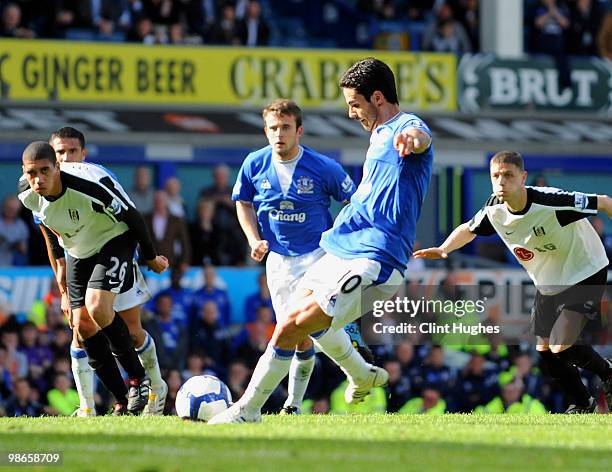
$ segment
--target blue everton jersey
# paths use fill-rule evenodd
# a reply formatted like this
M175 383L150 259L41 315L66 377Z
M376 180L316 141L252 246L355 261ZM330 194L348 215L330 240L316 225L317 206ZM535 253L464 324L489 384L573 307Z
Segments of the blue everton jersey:
M328 252L344 258L351 259L363 257L380 262L388 275L393 267L403 273L412 251L416 232L416 224L429 186L432 169L433 147L420 154L410 154L402 158L394 147L394 136L406 129L415 128L432 135L429 129L421 119L414 115L405 113L400 113L393 118L376 128L372 133L363 169L363 178L349 205L342 210L331 229L322 235L321 246Z
M297 163L287 193L283 192L273 161L271 145L248 155L241 167L233 192L232 199L253 203L256 211L261 234L263 239L267 240L271 251L288 256L297 256L313 251L319 247L321 233L330 228L333 222L329 210L331 196L338 201L348 201L355 189L354 183L337 162L302 145L302 154Z

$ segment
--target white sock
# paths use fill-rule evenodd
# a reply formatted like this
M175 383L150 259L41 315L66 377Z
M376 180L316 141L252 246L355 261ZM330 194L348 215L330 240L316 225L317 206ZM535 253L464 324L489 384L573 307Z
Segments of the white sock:
M359 384L364 382L370 374L371 364L366 363L363 358L353 346L349 336L343 329L336 330L328 329L322 334L315 333L316 337L311 336L315 345L336 363L347 376L351 380L355 383Z
M289 370L291 361L294 355L294 351L280 349L269 344L266 350L259 360L256 366L248 386L239 403L243 406L250 412L254 414L259 413L262 407L272 393L287 374Z
M163 382L156 353L156 347L153 338L145 330L145 338L142 346L136 348L139 359L151 381L151 386L153 389L157 389L161 388Z
M95 410L94 389L94 371L88 363L88 357L84 349L71 347L70 351L71 357L71 368L80 401L80 407Z
M288 396L284 406L291 406L301 408L304 396L315 364L314 349L312 347L305 351L297 351L294 356L291 362L289 371Z

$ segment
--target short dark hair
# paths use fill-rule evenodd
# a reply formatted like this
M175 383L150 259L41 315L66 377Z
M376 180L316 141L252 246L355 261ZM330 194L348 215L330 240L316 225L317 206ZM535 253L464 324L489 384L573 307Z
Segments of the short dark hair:
M490 165L495 164L512 164L518 167L522 173L525 169L523 158L520 153L512 151L500 151L491 158Z
M388 65L381 61L372 57L369 57L359 61L350 67L343 75L339 83L340 88L349 88L354 89L368 101L373 93L378 90L382 93L387 101L393 104L399 104L394 75Z
M52 146L48 143L44 141L34 141L27 146L23 152L22 157L22 161L34 161L48 159L52 165L56 165L56 155L54 150Z
M81 149L85 149L85 138L83 134L78 130L72 127L67 126L61 128L51 134L50 141L51 143L55 138L66 139L78 139L81 145Z
M281 98L273 101L265 108L263 109L262 114L263 119L265 120L268 114L272 113L276 113L282 115L294 116L296 123L296 128L302 127L302 112L299 106L293 101L288 99Z

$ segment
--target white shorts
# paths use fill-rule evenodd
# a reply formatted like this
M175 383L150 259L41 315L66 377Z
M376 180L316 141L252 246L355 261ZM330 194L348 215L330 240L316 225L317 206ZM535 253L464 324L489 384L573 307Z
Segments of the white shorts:
M299 288L312 291L316 302L326 314L332 318L331 328L340 329L373 309L374 301L379 300L387 300L395 295L403 281L403 276L397 269L393 269L385 282L374 284L379 280L381 273L381 264L376 261L364 258L352 259L343 259L327 252L323 257L316 262L306 273L299 284Z
M314 251L298 256L284 256L274 252L269 252L266 264L266 269L267 281L273 306L278 322L284 321L290 313L291 304L295 302L293 297L296 290L301 279L309 268L326 253L323 249L319 248Z
M150 292L145 279L137 263L137 261L133 260L134 279L134 283L131 289L123 293L118 294L115 298L113 307L116 312L124 311L137 306L142 305L151 299L152 296Z

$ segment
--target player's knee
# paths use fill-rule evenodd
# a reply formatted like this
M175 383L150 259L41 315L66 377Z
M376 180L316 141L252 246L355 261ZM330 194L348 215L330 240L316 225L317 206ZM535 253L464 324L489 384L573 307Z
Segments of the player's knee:
M88 316L82 316L74 321L74 325L79 337L82 339L86 339L96 334L99 328L97 324Z
M275 336L276 340L286 342L293 342L296 344L300 341L302 336L300 329L294 320L287 320L278 327Z
M86 297L86 308L92 319L101 322L110 318L111 320L114 315L114 310L112 309L112 305L108 307L108 303L100 297L96 295L92 295L91 297Z

